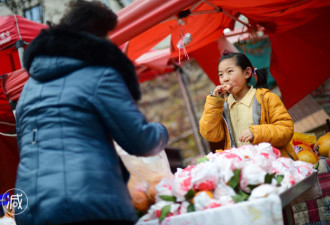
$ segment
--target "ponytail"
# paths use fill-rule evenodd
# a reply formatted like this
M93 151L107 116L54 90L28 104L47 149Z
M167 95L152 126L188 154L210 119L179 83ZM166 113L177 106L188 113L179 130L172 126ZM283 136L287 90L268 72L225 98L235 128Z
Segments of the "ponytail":
M262 88L266 86L267 84L267 76L268 72L266 68L258 69L255 68L254 73L256 74L253 74L257 82L256 84L256 88ZM248 83L250 81L252 76L248 79Z

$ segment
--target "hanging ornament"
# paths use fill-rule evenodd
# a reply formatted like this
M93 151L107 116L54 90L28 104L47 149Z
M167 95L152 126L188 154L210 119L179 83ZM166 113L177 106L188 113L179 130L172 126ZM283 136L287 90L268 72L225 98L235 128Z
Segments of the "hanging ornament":
M190 33L186 33L180 40L177 45L177 48L182 49L189 44L192 40L192 35Z
M180 18L179 20L178 18L178 24L182 26L186 24L185 23L184 20Z
M183 49L183 54L188 60L189 58L189 56L186 50L185 46L189 44L192 40L192 35L190 33L186 33L183 37L183 33L181 29L181 37L182 37L179 41L177 45L177 47L179 50L179 65L181 65L181 49Z

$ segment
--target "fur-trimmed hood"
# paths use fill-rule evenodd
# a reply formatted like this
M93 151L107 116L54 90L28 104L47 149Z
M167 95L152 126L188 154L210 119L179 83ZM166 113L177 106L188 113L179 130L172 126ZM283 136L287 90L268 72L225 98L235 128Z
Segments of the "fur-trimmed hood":
M42 82L63 76L79 68L89 65L93 65L108 66L113 68L119 72L123 77L134 99L139 101L141 94L134 66L130 60L124 55L118 47L109 41L84 32L73 32L68 30L56 28L51 28L48 30L43 30L40 34L26 49L24 55L24 66L33 78ZM51 63L45 63L45 60L50 60ZM54 64L54 68L50 66Z

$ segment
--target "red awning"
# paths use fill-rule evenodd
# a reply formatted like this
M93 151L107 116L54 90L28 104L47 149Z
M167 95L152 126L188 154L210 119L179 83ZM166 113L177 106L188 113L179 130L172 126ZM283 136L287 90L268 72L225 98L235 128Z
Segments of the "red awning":
M16 173L19 159L17 142L16 138L13 134L15 133L15 118L9 104L8 97L12 100L17 100L26 80L26 74L22 73L22 69L18 71L1 77L4 79L0 79L1 86L0 91L0 160L1 158L0 167L0 194L15 187ZM25 44L31 42L40 32L40 30L48 27L46 25L34 22L20 16L13 15L8 17L4 16L0 16L0 76L7 73L18 70L21 66L17 49L15 45L18 40L22 40Z
M115 32L112 32L111 39L115 44L120 45L149 29L168 18L197 1L197 0L156 1L145 0L137 0L132 3L119 12L118 11L119 22L116 28Z
M23 17L16 15L10 16L0 16L0 60L1 64L0 69L0 75L20 69L21 67L17 52L15 45L18 40L21 40L28 43L32 41L40 32L41 29L47 28L47 26L43 24L37 23L29 20Z
M19 160L19 156L16 137L5 136L1 134L0 135L0 170L1 168L0 179L1 184L0 187L0 194L4 193L10 189L15 187L17 168ZM1 124L1 127L0 132L3 130L4 124Z
M17 40L22 40L26 42L31 42L40 32L40 30L47 27L46 25L31 21L23 17L17 15L13 15L11 16L1 16L0 19L0 51L11 46L15 44Z
M16 15L10 16L1 16L0 19L0 76L4 74L12 72L20 69L21 67L18 53L15 45L18 40L22 40L24 43L28 43L32 41L40 32L40 30L47 27L46 25L34 22L27 19L23 17ZM4 94L2 89L0 89L0 121L14 122L15 120L10 108L8 100Z
M310 54L304 50L311 49L317 57L324 59L329 59L330 45L325 43L315 43L329 36L330 10L330 1L314 0L315 1L297 0L288 1L284 0L253 0L249 1L243 0L228 0L188 1L184 0L170 1L174 5L170 6L169 1L157 1L137 0L119 12L119 24L116 30L111 33L111 40L118 44L122 44L128 41L127 55L134 60L151 49L164 38L171 34L171 57L175 59L178 55L177 43L181 37L181 29L183 34L192 33L192 42L185 47L189 55L194 57L200 64L202 60L202 67L213 82L217 84L216 78L211 73L215 71L214 64L220 57L219 48L215 48L217 40L221 37L223 29L233 25L231 18L220 12L214 14L214 7L217 7L233 17L240 13L246 16L253 26L259 25L263 26L271 41L273 51L271 61L271 71L280 88L285 105L289 108L325 81L328 75L315 74L310 80L311 68L305 69L298 74L292 71L310 63ZM183 19L186 25L179 26L177 20L167 20L172 16L178 16L179 9L184 10L190 8L192 12L199 15L191 15ZM318 65L318 71L327 71L326 63ZM311 27L317 28L319 32L311 31ZM301 80L292 84L292 80Z
M2 90L6 96L9 101L15 101L17 102L20 96L20 94L25 84L29 77L27 72L25 69L21 69L11 73L5 74L0 81L1 83Z

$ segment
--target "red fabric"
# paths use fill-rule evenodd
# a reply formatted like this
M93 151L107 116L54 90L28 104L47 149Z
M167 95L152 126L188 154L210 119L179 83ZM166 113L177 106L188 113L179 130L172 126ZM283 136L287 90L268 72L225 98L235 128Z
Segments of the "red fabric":
M318 177L322 191L322 196L330 196L330 174L328 173L321 173L323 174L319 174ZM328 166L329 168L330 166L330 160L327 160Z
M146 33L143 33L134 38L130 40L129 41L128 47L126 53L128 57L132 60L136 59L143 54L147 52L159 42L169 35L169 31L165 28L169 25L167 23L163 23L152 28ZM174 23L170 21L169 21L169 23Z
M10 101L15 101L17 102L19 100L20 94L25 84L29 77L27 71L23 69L21 69L5 75L2 80L1 86L5 94L9 100Z
M11 72L17 70L21 68L19 57L15 45L16 41L21 40L25 42L30 42L39 34L41 29L47 28L47 26L43 24L37 23L29 20L23 17L16 15L10 16L1 16L0 19L0 63L1 61L0 70L0 75Z
M0 91L0 122L4 122L15 123L15 119L10 106L7 98L3 92L1 88ZM1 150L1 146L0 144L0 148Z
M152 50L138 58L135 62L136 70L136 72L138 76L138 81L141 83L148 80L153 79L161 75L159 74L167 73L173 71L173 66L168 66L168 63L170 56L171 53L169 48L165 49L159 50Z
M152 50L145 54L140 57L135 61L138 66L145 66L149 68L157 71L161 73L163 73L165 69L169 59L170 54L170 49L163 49L161 50Z
M172 20L158 24L160 22L165 20L183 10L187 7L193 6L199 0L191 0L165 1L161 2L142 0L138 0L127 7L118 12L119 22L117 28L111 33L111 40L118 44L122 44L129 40L133 52L143 46L142 53L147 51L169 34L176 34L171 38L178 39L178 28L177 21L172 18ZM235 0L231 1L223 0L207 0L215 6L221 6L226 13L236 16L238 12L248 17L251 23L257 23L265 27L266 32L270 33L286 31L302 25L318 16L320 10L324 10L323 7L330 5L329 1L316 0L312 1L296 0L291 1L283 0L253 0L249 1L243 0ZM182 28L190 32L190 29L195 29L200 31L197 35L193 35L193 38L201 39L208 38L210 33L208 26L212 23L219 23L217 28L219 33L219 38L222 33L221 29L232 26L230 18L221 13L211 13L213 14L191 15L184 19L187 23ZM199 5L193 12L198 11L213 10L214 8L204 2ZM177 45L177 40L173 40L173 44ZM130 57L134 60L137 57ZM165 12L161 14L156 14L160 12ZM138 41L134 42L135 37ZM210 18L205 20L202 18Z
M330 1L318 0L309 1L303 0L257 0L252 0L248 1L244 0L209 0L214 4L220 6L225 10L230 10L234 13L238 12L249 18L249 23L254 22L265 27L267 33L277 33L289 30L302 25L318 16L319 10L326 6L330 5Z
M170 1L157 1L137 0L129 6L125 8L118 13L119 17L119 22L117 27L115 31L111 32L111 40L118 45L122 44L145 31L161 22L165 19L179 12L183 9L187 7L192 4L199 0ZM134 11L134 13L131 12Z
M269 35L272 44L271 63L270 70L281 91L283 100L286 107L289 108L323 83L330 76L329 72L330 44L329 40L330 34L330 14L322 14L315 19L307 23L303 26L290 30L290 31ZM330 11L330 7L327 7L328 12Z
M13 188L15 185L17 167L19 159L18 152L17 142L16 137L10 137L4 136L0 134L0 194L4 193L9 189ZM11 133L11 134L15 133L15 118L13 114L7 98L3 92L1 87L0 90L0 132L3 133ZM11 126L4 124L7 123L13 124Z
M20 16L13 15L8 17L4 16L0 17L0 76L7 73L17 70L21 68L20 62L16 47L14 46L17 40L22 40L25 42L31 42L40 32L40 30L48 27L46 25L37 23ZM1 135L0 136L0 194L15 186L16 174L17 167L19 158L18 153L17 141L15 137L8 137ZM7 98L1 87L0 92L0 123L0 132L5 133L15 133L15 126L4 125L3 122L15 124L15 119ZM17 98L20 93L22 87L18 86L16 87L12 86L9 91L16 90L15 98Z
M289 225L288 220L289 222L289 219L286 211L284 210L282 210L283 219L284 225ZM291 218L294 218L294 212L293 214L292 207L290 207L289 210L290 216ZM293 220L293 225L295 225L295 223L294 219Z
M31 42L40 32L40 30L47 27L46 25L34 22L27 19L23 17L17 15L14 15L10 16L1 16L0 19L0 50L6 48L15 44L17 40L23 40L27 42Z
M220 84L217 70L218 64L221 54L217 41L215 41L194 52L192 52L191 56L195 59L203 70L208 76L212 82L216 85ZM204 56L208 55L207 56L207 57Z
M14 15L10 16L1 16L0 19L0 76L7 73L17 70L21 68L20 62L17 50L15 46L16 41L20 39L26 42L31 42L40 32L40 30L48 27L46 25L34 22L20 16ZM10 106L6 97L4 94L2 89L0 89L0 121L10 122L14 122L15 120L11 110Z
M188 33L192 34L192 41L186 46L186 50L189 52L196 50L218 39L222 34L223 28L219 29L222 25L229 26L231 21L229 18L222 15L214 14L205 14L203 15L199 15L191 16L185 19L185 25L179 26L176 20L171 20L160 24L141 34L130 40L127 52L127 56L132 60L136 59L144 53L147 52L157 44L169 35L171 35L171 51L172 53L171 58L177 58L179 55L179 51L176 46L181 38L181 27L183 34ZM183 55L183 50L181 50L181 55Z
M311 222L316 222L320 221L320 219L318 207L317 202L314 200L310 200L312 201L307 201L306 203L308 211L309 219L310 222L313 223Z
M21 68L21 66L18 53L16 47L13 47L0 51L0 63L1 61L0 68L0 76L6 73L8 73L17 70Z
M18 149L16 137L7 137L0 134L0 160L1 158L0 165L0 194L4 194L7 190L15 187L16 176L17 168L19 160ZM2 124L1 125L0 132L6 132L15 133L15 126L9 126Z
M284 0L253 0L249 1L243 0L207 0L213 4L220 7L227 13L234 15L240 13L246 16L252 25L257 24L264 26L265 30L270 36L272 47L271 71L281 90L285 106L289 108L318 86L325 80L326 72L324 61L328 58L329 48L327 37L329 37L329 11L330 1L314 0L315 1L297 0L288 1ZM128 56L133 60L149 50L171 33L171 44L172 58L178 58L178 52L176 46L180 37L180 30L176 20L159 23L168 19L170 15L176 16L179 11L178 6L183 10L200 1L191 1L181 0L175 1L176 7L171 8L166 1L161 2L142 0L138 0L118 13L119 19L119 26L112 34L111 38L116 42L121 43L129 41ZM232 25L231 18L221 13L211 13L213 14L192 15L185 18L186 25L182 26L183 33L192 33L193 40L187 47L188 54L194 56L214 83L219 84L214 74L216 69L215 62L211 57L219 57L217 48L212 48L208 45L221 36L223 29ZM199 11L212 10L213 8L204 1L192 12ZM313 52L313 63L309 57L308 52ZM162 10L166 10L165 14L154 14ZM316 75L311 77L312 69ZM153 15L156 19L155 21L150 19ZM315 69L315 64L322 65ZM307 69L300 65L306 65Z

